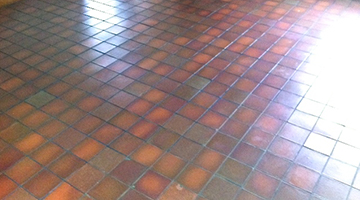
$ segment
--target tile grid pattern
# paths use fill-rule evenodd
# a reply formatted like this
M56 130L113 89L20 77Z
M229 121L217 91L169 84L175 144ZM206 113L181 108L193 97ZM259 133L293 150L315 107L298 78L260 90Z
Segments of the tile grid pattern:
M0 158L1 162L0 197L7 199L164 199L357 199L360 195L359 159L354 158L360 147L356 142L360 130L337 101L336 95L341 94L341 89L330 91L323 87L323 77L329 69L323 66L337 58L322 57L317 50L323 40L323 31L345 16L354 15L358 20L359 3L355 1L249 1L229 0L163 1L159 0L139 1L52 1L26 0L0 9Z

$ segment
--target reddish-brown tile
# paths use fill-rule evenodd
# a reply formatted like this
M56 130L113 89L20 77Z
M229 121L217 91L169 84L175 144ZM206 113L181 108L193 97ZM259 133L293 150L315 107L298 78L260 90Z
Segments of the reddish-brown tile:
M204 148L194 160L194 162L193 163L211 172L215 172L219 167L221 165L225 158L225 156L217 152L207 148Z
M250 166L255 166L263 152L263 150L257 148L252 146L245 143L240 143L234 150L232 154L231 153L231 157L239 161L247 164Z
M22 188L17 188L17 189L6 197L7 200L15 200L22 199L35 200L37 199L24 189ZM1 198L1 194L0 196Z
M32 176L36 173L41 170L41 166L39 164L32 160L28 158L24 158L18 162L11 168L6 171L6 173L11 179L19 184L23 184L26 181Z
M83 194L72 186L65 182L63 183L53 191L52 191L50 195L45 198L47 200L55 200L62 199L75 200L80 198Z
M197 195L196 194L196 193L190 191L179 184L175 183L174 183L170 185L170 186L159 198L159 200L176 199L182 199L195 200Z
M227 135L234 137L238 139L240 139L244 136L247 131L249 127L249 126L246 125L236 120L230 119L224 124L220 130L220 132L221 132Z
M96 199L117 199L126 191L128 187L124 184L114 179L109 176L107 176L107 177L97 184L89 193L90 196Z
M130 160L123 160L111 173L111 175L116 178L122 182L127 184L130 185L132 184L142 175L146 168L142 165L134 161Z
M193 165L188 165L178 178L177 181L181 184L185 186L187 188L197 193L205 186L206 182L210 179L211 175L212 174L200 168Z
M110 123L118 127L126 130L127 129L131 127L139 118L140 117L134 114L133 114L126 110L123 110L112 119L111 119Z
M151 143L156 146L164 150L166 150L170 148L180 137L180 135L178 134L165 129L160 129L151 139Z
M87 138L81 142L71 150L75 155L87 161L94 157L97 154L104 148L104 145L90 138Z
M10 167L18 161L24 156L20 151L15 148L10 146L10 147L7 148L3 150L0 154L0 158L2 161L0 164L0 170L3 171L4 171Z
M229 154L235 146L236 145L238 141L233 138L230 137L222 134L220 133L216 133L216 135L211 139L207 145L207 147L218 151L221 153L225 154Z
M187 161L192 160L196 155L202 148L202 146L192 141L185 138L180 138L178 142L173 146L170 152L178 156Z
M144 142L138 138L127 133L124 133L124 134L113 142L110 146L116 150L126 155L128 155L130 154Z
M149 144L147 144L142 146L138 149L132 154L131 158L135 161L146 166L151 166L163 153L163 151L157 147Z
M0 174L0 185L2 189L1 188L0 194L0 198L4 198L9 194L14 191L17 187L16 183L15 183L10 179L6 176L2 174L1 176Z
M245 188L254 193L264 198L271 198L273 195L274 197L275 191L276 189L279 184L279 181L276 179L269 176L258 171L253 171L253 173L251 174L249 179L246 185L245 184Z
M218 199L229 200L233 200L236 195L239 188L238 186L230 182L220 178L216 177L214 177L207 185L203 192L203 195L208 199L214 200Z
M57 177L57 176L46 170L43 170L27 182L24 186L25 190L26 189L37 198L41 198L48 194L53 188L61 182L61 179Z
M148 171L136 184L135 187L138 191L154 199L156 199L164 190L170 183L171 181L168 179L152 171Z
M71 175L67 180L70 184L80 191L85 193L91 188L99 181L104 177L104 173L103 173L100 171L87 164L85 164L85 165Z
M72 173L83 166L85 163L85 162L72 154L68 153L65 153L58 159L51 164L49 166L49 170L50 170L58 176L62 178L66 178L67 177Z

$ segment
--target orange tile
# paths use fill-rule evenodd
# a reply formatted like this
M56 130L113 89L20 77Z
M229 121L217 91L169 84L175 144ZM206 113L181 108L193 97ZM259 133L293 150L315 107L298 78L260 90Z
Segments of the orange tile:
M136 137L130 134L126 133L124 133L124 134L114 141L110 146L116 150L126 155L128 155L130 154L141 145L143 144L143 141Z
M112 125L106 123L103 125L91 134L91 137L105 144L107 144L111 143L114 139L123 134L123 131L120 129Z
M162 157L154 164L153 169L159 173L169 178L173 178L182 170L186 163L180 158L173 155L174 154L168 153Z
M28 158L24 158L18 162L11 168L6 171L7 177L8 175L11 179L19 184L22 184L26 181L36 173L42 169L42 168L39 164L32 160Z
M0 158L2 161L0 164L0 170L3 171L9 168L23 157L23 155L20 151L15 148L10 146L10 147L5 148L0 154Z
M81 142L71 150L77 156L87 161L89 160L102 150L105 147L102 144L90 138L87 138Z
M204 148L194 160L194 162L193 163L211 172L215 172L219 167L221 165L225 158L225 156L217 152L207 148Z
M275 195L275 191L279 183L279 181L271 177L257 171L254 171L250 176L249 180L245 186L245 188L254 193L262 197L266 198L270 198Z
M152 144L164 150L166 150L170 148L180 137L180 135L165 129L161 129L150 139Z
M65 199L72 200L79 199L82 195L82 193L74 188L74 187L65 182L64 182L52 192L51 193L51 194L44 199L49 200L56 200Z
M0 197L3 198L5 197L12 192L17 188L17 185L10 179L6 176L2 174L1 176L0 174L0 185L2 189L1 189L0 193Z
M193 165L190 165L186 167L186 168L177 179L178 182L186 187L195 192L199 192L204 186L211 176L211 173Z
M131 127L132 128L128 131L135 136L144 140L145 140L151 137L156 131L158 129L158 125L152 123L147 121L148 120L139 120L135 125Z
M96 129L104 123L104 121L96 117L91 115L87 115L75 124L73 125L73 129L74 128L82 133L83 133L87 135L94 131Z
M135 189L140 192L154 199L156 199L164 190L170 183L171 181L168 179L152 171L148 171L135 185Z
M11 200L23 199L36 200L36 198L29 193L24 189L23 188L19 188L17 189L12 193L6 197L6 199Z
M65 153L59 158L57 160L50 164L48 168L55 174L60 177L65 179L66 178L72 173L83 166L84 164L85 166L85 162L72 154L68 153Z
M41 198L43 197L60 183L61 181L57 176L46 170L43 170L27 182L24 186L25 190L26 189L37 198Z

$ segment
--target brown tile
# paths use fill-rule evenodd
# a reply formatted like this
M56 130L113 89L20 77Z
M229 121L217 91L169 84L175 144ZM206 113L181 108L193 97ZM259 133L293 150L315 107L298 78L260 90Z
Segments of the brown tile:
M169 95L169 97L164 100L161 104L161 106L169 110L174 112L178 110L186 104L186 101L180 98L173 96Z
M125 156L109 148L106 148L98 154L91 160L88 163L100 170L107 173L114 169L117 165L125 159Z
M291 163L287 160L277 156L270 153L266 153L262 158L259 163L257 167L257 169L261 171L271 175L278 178L283 178L285 174L288 170L289 168Z
M167 129L168 129L182 135L190 128L193 123L193 121L191 120L176 114L174 114L174 116L168 121L164 127Z
M6 148L0 153L0 158L2 161L0 164L0 170L3 171L4 171L9 168L18 161L24 156L20 151L13 147L10 146Z
M154 134L150 140L152 144L164 150L166 150L170 148L180 137L180 135L178 134L165 129L161 129L156 133Z
M221 167L218 172L218 174L219 174L227 179L232 181L238 184L243 184L251 172L253 170L248 166L230 158L228 158Z
M150 111L150 113L145 116L145 118L157 124L163 125L173 114L173 113L165 109L160 107L157 107Z
M274 137L274 136L259 129L254 127L247 133L244 139L245 142L250 144L261 149L265 149L269 146L272 141Z
M324 176L321 176L317 184L317 186L314 192L314 193L318 195L322 198L331 199L346 199L346 197L351 187L343 183L337 181L333 179L328 178Z
M27 103L24 102L14 107L7 112L8 115L16 119L20 119L24 117L33 111L34 111L35 108L31 105ZM0 128L1 129L6 128L4 127L7 121L9 121L9 119L2 118L2 122Z
M24 189L23 188L19 188L17 189L5 198L8 200L27 199L30 200L36 200L36 198L29 193Z
M111 118L110 123L118 127L126 130L127 129L131 127L139 118L140 117L126 110L123 110L112 119Z
M89 193L90 196L96 199L102 199L106 200L115 199L119 198L127 189L128 187L124 184L114 179L109 176L107 176L107 177L97 184Z
M20 140L17 141L14 145L17 149L26 154L28 154L30 153L42 145L47 140L41 136L40 135L33 132L31 133L29 133L24 137Z
M180 184L174 183L170 185L170 186L159 198L159 200L174 199L182 199L195 200L197 195L193 192L183 187Z
M52 191L50 195L45 198L47 200L55 200L63 198L61 199L75 200L80 198L83 194L72 186L65 182L63 183L53 191Z
M25 190L26 189L37 198L41 198L48 194L52 189L56 187L61 181L57 176L46 170L43 170L27 182L24 186Z
M245 188L254 193L262 197L266 198L270 198L275 195L275 191L279 183L279 181L269 176L257 171L253 171L253 173L251 174L249 179L246 185L245 184Z
M35 111L26 117L21 120L22 123L28 127L33 129L37 128L46 122L50 119L50 116L40 111Z
M232 154L231 153L231 157L241 162L242 162L251 166L255 166L255 165L258 161L263 153L263 150L257 148L245 143L240 143L234 150Z
M103 101L101 99L91 95L91 96L86 97L79 102L77 104L78 107L83 110L89 112L93 111L103 103Z
M205 186L206 182L210 179L211 175L212 174L200 168L193 165L188 165L185 169L180 175L177 179L178 182L183 185L187 188L197 193Z
M141 138L141 139L145 140L149 138L155 133L158 128L158 125L152 123L146 120L140 120L130 128L129 132L137 137Z
M283 123L283 121L273 118L267 115L262 115L258 120L255 125L256 126L268 133L272 134L276 134L279 130L281 127Z
M120 129L110 124L106 123L103 125L91 134L91 137L105 144L109 144L110 143L116 138L122 134L123 134L123 131Z
M136 184L135 187L138 191L152 198L156 199L164 190L170 183L171 181L168 179L152 171L148 171Z
M3 174L1 175L0 176L0 185L2 189L0 192L0 197L3 198L4 198L9 194L14 191L17 187L16 183L13 182L13 181Z
M68 150L72 148L81 141L85 138L85 135L76 130L72 128L71 128L61 133L55 138L53 140L55 143Z
M127 110L138 115L143 115L149 111L154 105L151 103L147 101L140 99L134 100L131 104L126 107Z
M104 149L105 146L98 142L90 138L86 138L72 149L71 151L78 157L87 161L94 157L97 154L103 149Z
M199 119L201 115L205 112L205 109L199 106L197 106L191 103L187 103L180 111L179 114L190 119L195 120Z
M227 200L228 199L234 199L239 189L240 188L236 185L223 179L216 177L214 177L207 185L203 192L203 195L208 199L214 200L219 199Z
M229 154L236 145L239 142L235 139L220 133L216 133L206 146L221 153L225 154Z
M289 183L299 188L303 189L307 191L312 192L320 176L321 175L317 173L304 167L298 165L294 165L290 170L287 176L287 179Z
M300 146L297 144L291 142L282 138L278 137L277 137L270 146L269 151L278 156L292 160L295 158L298 153L300 149Z
M128 155L130 154L141 145L143 144L143 141L138 138L133 136L133 135L126 133L124 133L124 134L113 142L110 146L116 150L126 155Z
M140 193L135 190L131 190L127 192L126 193L121 199L124 200L130 200L134 199L139 200L149 200L149 198L144 195Z
M40 165L34 161L28 158L23 158L25 159L22 159L18 162L11 168L6 171L7 176L11 178L11 179L19 184L23 184L26 181L36 173L42 169Z
M186 161L192 160L196 155L202 148L202 146L192 141L185 138L180 138L178 142L173 146L170 152L180 157Z
M216 129L217 129L225 122L226 118L226 117L223 116L212 111L207 111L201 118L199 121L199 123L200 123L211 128Z
M85 164L85 165L71 175L67 180L70 184L80 191L85 193L91 188L104 177L104 173L94 168L88 164Z
M130 185L134 183L143 173L145 171L146 167L134 161L130 160L124 160L116 167L114 169L111 173L112 176L116 178L122 182L127 184Z
M131 157L133 160L141 164L146 166L150 166L153 165L154 162L164 153L162 150L155 146L148 144L142 146L133 153Z
M64 122L70 125L73 124L86 115L87 114L83 111L75 107L71 107L60 115L59 115L58 119L59 119Z
M154 164L153 169L157 172L169 178L175 178L176 175L182 170L186 163L181 158L177 157L170 153L167 153L162 157Z
M66 178L72 173L83 166L84 164L85 166L85 162L72 154L68 153L65 153L58 159L51 164L49 166L49 170L50 170L58 176L65 179Z
M250 127L236 120L229 119L225 124L224 124L220 130L220 132L221 132L229 136L236 137L234 138L240 139L243 137L249 128Z
M207 148L204 148L198 155L194 160L193 163L211 172L215 172L220 166L221 165L225 158L225 156L217 152Z
M185 135L185 137L191 140L201 144L206 144L214 134L215 132L214 130L203 125L197 123L189 129Z
M91 115L88 115L86 116L80 120L75 124L73 125L73 129L74 128L82 133L86 134L87 135L94 131L96 129L103 124L104 121L96 117Z
M4 130L0 132L0 138L9 143L13 143L19 140L23 137L27 135L30 131L31 130L27 127L21 124L21 123L16 122Z
M82 98L86 96L86 92L82 90L75 88L72 89L62 95L61 98L66 101L70 103L75 103L82 99ZM52 107L52 109L56 109L54 108Z
M63 131L67 128L67 125L57 120L53 119L41 127L37 129L37 132L46 138L51 138L57 135Z

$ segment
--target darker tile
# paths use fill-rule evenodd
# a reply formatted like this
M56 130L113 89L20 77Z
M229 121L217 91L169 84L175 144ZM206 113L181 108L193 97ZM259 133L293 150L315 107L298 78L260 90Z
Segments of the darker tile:
M109 176L107 176L107 177L97 184L94 188L90 190L89 195L94 198L97 199L102 199L107 200L116 199L120 197L128 188L126 185L114 179Z
M27 182L24 186L25 190L26 189L35 196L35 197L40 198L44 197L49 192L57 185L61 182L61 179L57 177L57 176L46 170L43 170Z
M111 175L116 178L122 182L127 184L130 185L134 183L143 173L145 170L145 166L142 165L134 161L130 160L123 160L111 173Z

